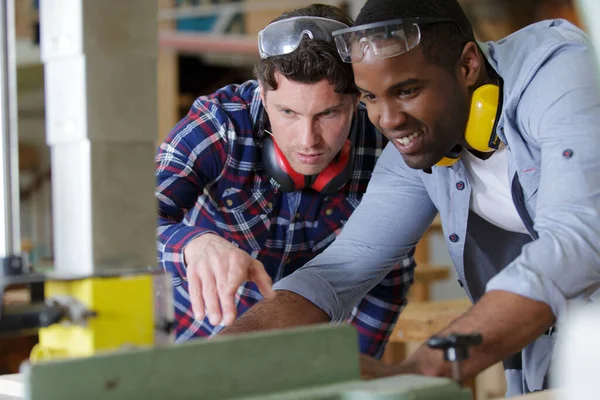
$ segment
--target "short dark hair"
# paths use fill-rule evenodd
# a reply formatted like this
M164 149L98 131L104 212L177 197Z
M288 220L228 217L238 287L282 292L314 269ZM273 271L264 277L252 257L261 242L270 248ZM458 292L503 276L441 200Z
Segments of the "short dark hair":
M277 90L277 82L274 74L278 72L289 80L300 83L311 84L327 79L334 86L337 93L348 94L358 93L354 80L351 64L344 63L341 59L334 44L321 40L314 40L305 36L296 50L288 54L269 57L261 60L255 69L256 77L266 90ZM338 21L350 26L354 25L352 19L340 9L333 6L321 4L312 4L312 5L286 12L272 22L300 16L320 17Z
M475 40L472 26L464 11L457 0L368 0L360 11L355 24L360 25L395 19L418 18L449 18L456 22L449 22L431 23L419 25L421 32L421 42L419 46L428 60L433 63L447 69L454 68L466 44Z

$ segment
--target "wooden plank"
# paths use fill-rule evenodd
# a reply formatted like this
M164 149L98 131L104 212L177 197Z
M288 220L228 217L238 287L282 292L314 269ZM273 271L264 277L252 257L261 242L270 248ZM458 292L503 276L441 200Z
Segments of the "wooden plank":
M427 264L429 261L429 230L420 238L415 249L414 259L417 265L418 266L422 264Z
M171 31L162 29L159 33L159 43L161 51L186 53L195 54L221 54L241 56L247 56L249 60L258 61L259 57L257 40L255 36L245 35L221 34L212 34L181 32Z
M396 327L390 337L390 342L398 342L402 343L411 342L423 342L444 328L451 322L466 312L472 305L468 297L454 300L425 302L414 302L408 304L399 317Z
M15 33L16 37L23 37L32 40L34 36L33 31L33 25L34 17L35 13L33 9L33 1L29 0L14 0L15 20Z
M33 332L33 333L16 336L8 336L0 335L0 375L7 374L17 373L22 362L28 360L33 347L38 343L38 338L37 333Z
M420 264L417 260L417 266L414 275L414 282L410 289L408 296L409 302L418 302L429 301L431 298L430 292L432 283L448 279L450 275L449 267L445 266L437 265Z
M158 143L162 142L179 120L179 106L178 108L179 89L178 55L176 51L165 47L159 47L158 52L157 82L158 94L158 135L157 139ZM172 8L175 4L175 0L159 0L158 4L159 10ZM159 21L159 30L167 29L173 30L175 23L171 20L166 21Z
M388 364L395 364L400 362L404 360L407 356L406 349L406 343L392 342L391 341L387 343L384 353L381 358L381 362Z
M415 271L414 278L415 282L419 282L423 283L430 284L437 281L448 279L449 275L449 267L441 265L432 264L430 265L418 265Z
M248 10L243 14L245 30L245 33L251 35L249 36L257 37L258 32L276 18L277 18L285 11L289 11L295 7L288 3L283 3L278 7L274 5L272 9ZM262 0L245 0L245 4L250 6L254 3L262 2Z
M3 304L6 306L25 303L30 303L30 293L29 289L23 288L18 289L10 289L3 293Z

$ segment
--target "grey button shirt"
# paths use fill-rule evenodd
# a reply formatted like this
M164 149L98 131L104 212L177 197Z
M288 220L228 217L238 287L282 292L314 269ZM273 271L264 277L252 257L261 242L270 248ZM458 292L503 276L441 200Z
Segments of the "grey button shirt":
M597 85L596 70L587 36L580 30L562 19L534 24L498 42L479 43L491 65L503 79L503 105L497 133L508 149L509 180L513 183L513 200L533 239L516 252L517 256L483 285L487 291L502 290L547 303L560 321L569 300L583 297L600 283L600 92ZM305 297L328 313L333 321L343 321L357 301L382 279L394 264L414 246L439 211L448 249L460 279L471 298L474 292L464 274L480 269L477 257L465 256L471 190L468 173L460 161L450 168L434 167L431 174L408 168L397 150L390 143L380 158L363 201L348 221L341 234L328 249L304 267L276 284L274 288L292 291ZM523 351L523 373L509 374L509 394L541 389L547 371L553 344L544 336ZM480 249L489 248L494 236L478 235Z

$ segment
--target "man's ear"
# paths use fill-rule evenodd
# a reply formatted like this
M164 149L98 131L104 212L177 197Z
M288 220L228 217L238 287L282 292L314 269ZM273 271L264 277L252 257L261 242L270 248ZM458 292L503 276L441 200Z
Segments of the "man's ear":
M260 97L264 107L266 108L266 92L262 84L262 83L259 82L259 89Z
M484 65L483 56L475 42L468 42L464 47L459 59L457 74L458 79L468 88L474 87L479 82L481 71Z

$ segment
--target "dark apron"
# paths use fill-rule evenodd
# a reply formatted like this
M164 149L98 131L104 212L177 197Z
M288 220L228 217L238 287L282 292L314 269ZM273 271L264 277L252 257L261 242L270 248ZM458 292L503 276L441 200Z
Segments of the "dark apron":
M469 217L464 252L464 268L465 278L471 299L474 303L484 295L487 282L520 255L522 247L533 240L531 235L507 231L488 222L473 212L469 212ZM547 388L547 371L540 373L544 368L533 365L529 368L525 364L538 363L534 360L549 358L552 353L554 338L550 338L551 330L529 345L523 350L506 359L503 363L509 385L506 396L541 390Z

